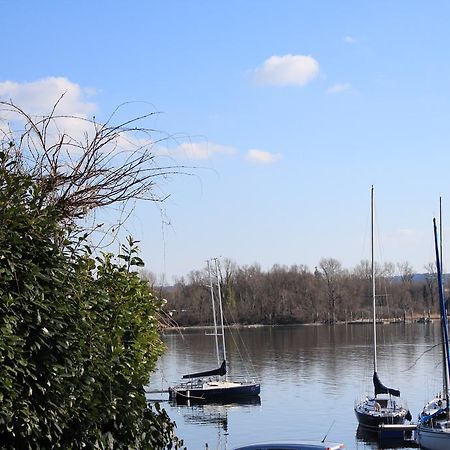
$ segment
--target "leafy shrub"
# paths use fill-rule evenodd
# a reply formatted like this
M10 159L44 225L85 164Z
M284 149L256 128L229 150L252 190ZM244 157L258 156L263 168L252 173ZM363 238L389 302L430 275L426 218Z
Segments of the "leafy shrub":
M130 238L117 260L109 253L94 258L83 237L74 237L81 231L62 219L60 205L43 202L42 183L38 184L17 168L17 160L0 151L0 447L22 449L79 448L146 448L151 449L178 448L183 444L174 435L174 424L158 404L151 408L146 404L142 389L163 350L158 331L158 313L162 305L132 268L143 265L136 243Z

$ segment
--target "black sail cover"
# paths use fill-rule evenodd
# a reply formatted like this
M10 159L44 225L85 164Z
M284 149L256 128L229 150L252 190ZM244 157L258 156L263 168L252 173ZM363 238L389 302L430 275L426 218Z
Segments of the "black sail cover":
M375 389L375 395L383 393L392 395L396 397L400 397L400 391L392 388L389 388L383 385L379 379L378 376L377 372L374 372L373 379L373 381Z
M182 377L183 379L190 378L195 378L209 376L221 375L222 376L226 374L226 361L224 360L219 368L213 370L195 373L189 374L187 374Z

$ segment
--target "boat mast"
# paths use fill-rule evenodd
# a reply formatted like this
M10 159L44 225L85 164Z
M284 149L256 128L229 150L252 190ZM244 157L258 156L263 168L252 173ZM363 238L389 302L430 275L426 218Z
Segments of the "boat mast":
M374 188L372 184L371 193L371 267L372 289L373 317L373 358L374 372L377 373L377 345L376 322L376 308L375 275L374 249Z
M448 324L447 310L445 302L441 268L442 266L442 255L439 255L439 249L437 235L436 219L433 219L435 243L436 258L436 262L438 281L439 294L441 317L441 329L443 344L444 368L444 393L446 401L447 413L447 417L449 414L449 376L450 360L449 347Z
M441 274L443 274L443 231L442 212L442 198L440 195L439 202L439 221L440 235L439 233L440 239L440 262Z
M211 299L213 315L214 330L215 342L216 350L216 354L218 365L220 365L221 364L219 352L218 336L217 321L215 307L215 302L213 285L211 272L210 261L211 260L207 260L207 266L209 277L210 287Z
M442 210L442 198L440 195L439 200L439 232L440 262L439 261L441 275L442 277L443 271L443 233ZM442 368L443 372L443 394L446 393L448 390L447 380L446 359L445 349L444 348L442 354L443 360L443 364ZM444 338L442 333L442 345L444 346ZM448 399L448 396L445 394L445 398ZM443 333L442 328L441 331Z
M225 337L224 328L223 313L222 302L221 287L220 283L219 270L218 259L214 257L215 263L216 274L217 280L218 298L219 304L219 308L221 323L221 333L222 337L223 353L223 358L226 362L226 354Z

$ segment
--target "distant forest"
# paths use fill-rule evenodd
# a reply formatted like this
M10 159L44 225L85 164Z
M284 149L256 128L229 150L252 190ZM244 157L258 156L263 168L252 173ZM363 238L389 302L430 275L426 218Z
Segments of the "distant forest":
M268 271L263 271L258 264L240 267L228 259L221 262L219 276L224 308L225 321L229 324L285 324L308 323L334 323L372 318L371 266L369 261L362 261L351 271L344 268L337 259L327 258L322 260L312 273L307 266L300 265L288 266L275 265ZM398 264L388 263L375 267L376 283L377 318L407 320L417 317L434 315L438 313L438 293L434 266L430 263L425 274L416 275L408 262ZM180 326L209 325L213 323L208 270L193 271L185 278L179 279L174 286L164 289L162 294L167 301L165 308L172 321Z

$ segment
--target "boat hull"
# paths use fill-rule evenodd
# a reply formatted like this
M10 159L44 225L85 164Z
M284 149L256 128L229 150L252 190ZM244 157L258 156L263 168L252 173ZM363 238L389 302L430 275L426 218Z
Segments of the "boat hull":
M231 383L227 384L219 384L216 386L209 384L202 386L198 386L182 385L169 388L170 399L179 402L202 402L229 401L259 396L260 392L260 385L255 383Z
M411 420L411 416L404 402L399 398L395 399L386 394L379 394L373 398L366 398L362 400L355 405L355 412L359 425L363 428L371 431L378 432L380 425L400 425L404 424L406 420Z
M423 426L418 426L417 431L417 438L419 443L422 448L429 450L446 450L450 449L450 430L445 430L439 429Z
M380 415L376 416L372 414L364 413L355 410L355 412L359 425L364 428L371 431L378 432L379 428L381 424L403 424L405 421L406 412L405 414L393 416L389 415Z

